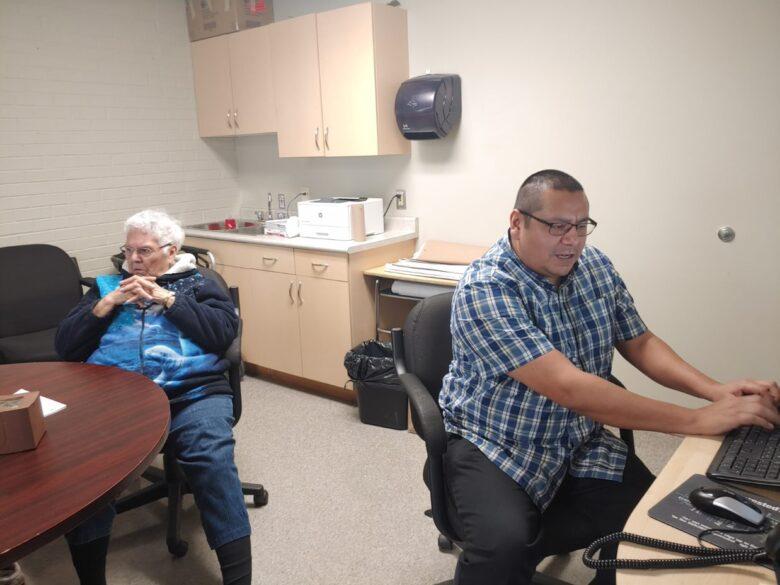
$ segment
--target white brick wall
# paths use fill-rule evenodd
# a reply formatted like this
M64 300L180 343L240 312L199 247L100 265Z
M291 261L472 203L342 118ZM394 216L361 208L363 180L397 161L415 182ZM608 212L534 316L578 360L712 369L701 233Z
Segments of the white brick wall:
M110 267L108 259L123 241L122 221L133 212L149 207L163 208L187 224L231 215L238 206L237 167L234 140L198 138L184 0L0 0L0 246L49 242L76 256L84 274L96 274Z

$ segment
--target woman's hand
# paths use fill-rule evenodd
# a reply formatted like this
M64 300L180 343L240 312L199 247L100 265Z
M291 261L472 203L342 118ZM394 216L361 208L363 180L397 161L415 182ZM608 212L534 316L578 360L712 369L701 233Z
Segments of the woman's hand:
M157 285L153 276L144 276L134 275L119 282L119 287L98 301L92 311L94 315L103 318L112 312L116 306L128 303L134 303L140 307L149 303L164 304L173 298L173 293Z

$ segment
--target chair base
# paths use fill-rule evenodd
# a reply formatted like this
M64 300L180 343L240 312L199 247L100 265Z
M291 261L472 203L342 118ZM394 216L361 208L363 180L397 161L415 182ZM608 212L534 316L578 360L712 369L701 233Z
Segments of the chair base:
M166 545L171 555L177 558L185 556L188 550L188 543L180 537L181 507L183 496L191 492L179 469L174 460L164 453L164 468L149 467L141 476L152 483L148 486L116 501L115 507L118 514L140 507L164 498L168 499L168 511ZM266 489L260 484L242 482L241 487L242 493L252 497L254 507L261 507L267 505L269 496Z

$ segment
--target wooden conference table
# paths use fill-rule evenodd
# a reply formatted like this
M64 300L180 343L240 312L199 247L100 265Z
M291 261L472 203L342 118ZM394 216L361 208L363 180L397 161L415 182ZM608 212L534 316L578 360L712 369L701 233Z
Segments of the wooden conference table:
M162 389L146 377L116 368L64 362L0 365L0 395L12 394L22 387L66 404L66 409L45 418L46 432L35 450L0 456L0 566L7 565L71 530L113 499L150 464L166 439L169 423L169 403Z
M722 439L707 437L687 437L680 445L628 519L625 528L627 532L689 545L698 546L696 538L649 517L648 510L695 473L704 474L720 445ZM776 581L773 571L756 565L740 564L681 570L620 570L617 574L617 585L673 584L696 585L775 585ZM685 556L626 543L619 546L618 557L643 559L654 558L679 558ZM780 498L780 491L757 488L753 486L740 486L745 490L755 492L774 499Z

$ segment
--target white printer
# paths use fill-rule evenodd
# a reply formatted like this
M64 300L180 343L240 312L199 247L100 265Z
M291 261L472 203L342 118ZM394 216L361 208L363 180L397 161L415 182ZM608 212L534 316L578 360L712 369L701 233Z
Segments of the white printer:
M384 233L383 202L382 198L352 197L325 197L298 203L298 214L300 222L300 237L321 238L339 240L353 240L350 206L362 205L364 209L365 227L365 235L372 235Z

